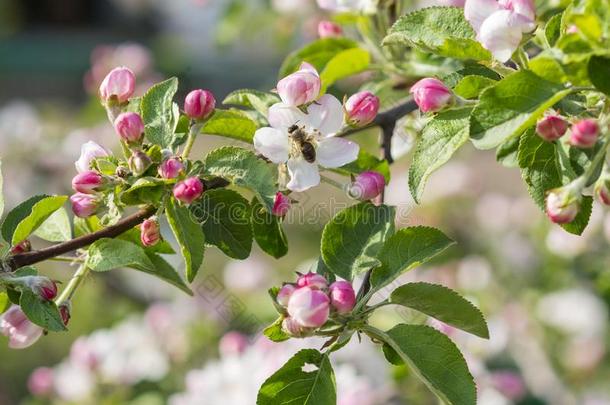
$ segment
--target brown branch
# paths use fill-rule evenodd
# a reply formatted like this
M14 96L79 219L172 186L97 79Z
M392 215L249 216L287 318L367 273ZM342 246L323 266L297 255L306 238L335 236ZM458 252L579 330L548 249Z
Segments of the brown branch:
M417 104L410 97L408 100L388 110L379 113L371 123L363 127L355 128L350 128L337 134L336 136L343 137L377 126L383 128L391 125L393 128L399 119L412 112L418 108Z

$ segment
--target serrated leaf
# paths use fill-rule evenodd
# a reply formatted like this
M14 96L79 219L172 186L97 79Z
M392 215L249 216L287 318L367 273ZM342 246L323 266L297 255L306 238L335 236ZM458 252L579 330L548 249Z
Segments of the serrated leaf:
M458 82L454 88L454 92L459 96L466 99L473 99L477 98L484 89L496 83L496 81L489 78L483 76L473 75L468 75L463 78Z
M305 61L311 64L320 72L333 57L343 51L354 48L358 48L357 42L346 38L323 38L310 43L306 45L302 48L288 55L285 59L280 68L279 75L280 79L297 70L301 63Z
M424 128L417 145L409 171L409 187L414 200L419 203L422 194L427 180L433 172L447 162L458 149L468 140L469 130L469 117L472 109L468 107L459 109L445 111L436 115Z
M390 298L391 303L409 307L439 320L445 323L473 334L480 337L489 339L489 332L486 322L480 310L467 300L454 291L441 285L432 284L421 282L406 284L396 289L391 293Z
M455 344L445 335L431 327L422 325L412 325L400 324L386 332L391 342L386 342L409 366L444 403L454 405L471 405L476 403L476 387L463 356Z
M592 56L589 61L587 69L590 81L595 87L606 95L610 96L610 57L600 56Z
M21 242L27 238L45 221L67 201L68 196L54 196L41 199L31 206L30 212L20 220L12 235L12 244L15 245Z
M189 282L193 282L197 273L203 262L205 247L205 237L201 225L193 221L190 211L186 207L180 206L173 198L166 204L166 213L169 224L178 243L186 266L186 277Z
M232 92L223 100L223 104L227 105L236 105L255 110L261 113L262 115L267 116L268 108L272 105L281 101L277 94L250 89L241 89Z
M212 117L209 118L201 128L200 133L204 134L221 136L234 139L248 143L252 143L253 137L257 127L255 122L242 112L235 110L226 110L216 109Z
M178 81L175 77L156 84L149 88L145 95L142 97L140 107L142 118L145 124L145 136L151 142L164 148L170 147L174 140L174 131L179 118L179 112L173 102L173 98L177 91L178 87Z
M250 220L250 208L247 200L235 191L227 189L213 189L205 192L202 198L189 206L193 218L200 223L205 235L206 242L216 246L228 256L237 259L244 259L248 257L251 251L253 238Z
M339 80L353 75L365 71L369 66L371 58L369 52L361 48L352 48L337 53L333 58L329 60L324 69L320 74L322 85L322 92L333 84Z
M277 191L275 184L275 178L274 173L269 165L264 161L258 158L252 151L241 148L231 146L227 146L213 150L206 156L205 163L205 173L211 175L222 177L228 179L234 184L238 186L247 188L255 192L270 212L273 207L275 195Z
M268 254L276 258L284 257L288 251L288 243L287 238L281 224L280 218L272 214L255 198L251 203L251 221L254 238L261 249Z
M378 265L377 254L386 240L394 231L395 208L384 205L376 206L368 202L364 202L345 209L341 211L330 220L324 228L322 235L321 248L321 254L325 264L331 272L347 280L352 280L354 276Z
M396 44L413 45L425 51L429 51L438 55L460 59L471 59L479 61L491 59L491 54L476 41L474 30L464 16L463 9L454 7L429 7L412 12L400 18L391 28L388 35L383 40L384 45Z
M336 393L334 373L327 355L312 349L304 349L295 354L286 364L264 382L257 396L257 405L336 405ZM316 368L312 371L304 371L305 366Z
M47 330L55 332L65 331L66 329L59 311L55 303L51 301L42 300L30 290L24 290L21 292L20 303L21 309L30 321L39 326Z
M62 207L47 218L34 233L35 236L51 242L61 242L70 240L72 237L72 231L69 217L66 210Z
M542 116L545 111L570 93L570 89L565 89L560 85L544 79L527 70L523 70L509 76L483 91L480 98L471 115L470 126L470 136L475 146L480 149L488 149L496 147L511 137L520 135L529 127L535 124L537 119Z
M497 148L496 153L496 160L506 167L510 167L512 168L519 167L518 162L518 148L520 137L514 137L509 139L503 143Z
M382 266L374 269L371 276L371 285L373 289L377 290L388 284L402 273L411 269L427 261L441 252L453 244L454 242L437 229L423 226L418 226L400 229L386 241L377 256Z
M290 336L283 331L282 327L283 317L279 317L274 323L270 325L263 330L263 334L270 340L274 342L282 342L290 339Z
M50 196L46 195L37 195L39 196L34 196L23 202L18 205L10 211L8 213L2 224L1 231L2 237L6 242L11 243L13 239L14 232L21 221L31 214L33 206L40 201Z

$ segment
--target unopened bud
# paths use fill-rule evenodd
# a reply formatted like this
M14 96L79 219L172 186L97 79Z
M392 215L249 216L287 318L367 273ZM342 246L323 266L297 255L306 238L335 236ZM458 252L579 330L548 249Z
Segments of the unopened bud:
M279 291L276 298L277 303L282 306L286 307L288 304L289 299L292 294L297 288L292 284L284 284Z
M196 177L190 177L176 184L173 189L173 194L176 199L186 204L190 204L201 196L204 191L204 186L200 179Z
M279 217L284 217L288 212L290 208L292 203L290 198L281 192L278 191L275 196L274 205L272 209L272 214Z
M451 102L452 98L452 93L440 80L433 78L425 78L420 80L411 87L410 92L422 112L433 112L441 110Z
M31 251L31 242L27 239L26 239L21 242L15 245L11 248L10 253L13 255L19 254Z
M578 213L580 206L581 195L579 191L569 185L567 186L552 190L548 193L546 201L546 213L552 222L560 224L572 222Z
M87 194L81 193L76 193L70 197L71 204L73 213L78 217L85 218L89 217L95 214L99 206L99 199L95 196Z
M345 103L345 118L346 122L353 126L358 127L366 126L374 120L378 113L380 102L378 97L368 91L362 91L351 96Z
M298 276L300 277L297 280L297 287L309 287L313 289L327 289L328 285L326 278L319 274L311 272Z
M130 170L134 176L138 177L143 175L148 169L152 165L152 161L148 155L142 151L138 150L133 152L128 162Z
M597 141L600 132L599 127L596 120L590 119L583 119L579 121L574 123L571 128L570 144L576 147L583 148L589 148L594 146Z
M293 318L287 316L282 322L282 330L286 333L292 337L298 338L302 338L311 336L314 332L315 328L306 327L300 324Z
M142 138L145 129L143 120L139 114L132 112L126 112L119 115L114 122L114 126L115 130L122 140L129 143L138 143Z
M73 178L72 182L72 186L75 191L80 193L91 194L95 193L100 186L104 184L104 179L100 173L90 170L88 170L78 174Z
M182 171L184 170L184 166L182 162L178 158L174 157L170 157L161 163L158 169L159 176L165 179L173 179L179 176Z
M53 300L57 295L58 289L56 283L52 280L46 277L42 276L27 276L22 278L25 285L37 295L44 300L49 301Z
M109 151L97 143L92 141L89 141L82 145L81 150L81 154L79 158L75 163L76 170L80 173L87 171L91 169L91 164L94 159L99 158L106 157L110 155Z
M283 103L290 106L299 106L313 101L317 99L319 95L321 86L321 80L318 73L314 67L308 63L303 62L298 71L287 76L280 80L277 85L277 91Z
M344 281L337 281L330 285L329 290L329 294L332 306L338 313L343 314L349 313L354 307L356 303L356 295L351 283Z
M201 89L191 91L186 97L184 104L184 110L187 116L193 119L204 119L210 116L214 111L216 102L214 96L210 91Z
M385 185L385 180L384 176L377 172L371 171L365 171L356 176L355 180L350 186L347 193L353 198L363 201L371 200L383 192Z
M65 302L61 304L60 305L58 309L60 313L63 322L65 326L67 326L71 318L71 306L69 302Z
M333 38L340 37L344 34L341 26L331 21L324 20L319 22L318 27L318 34L320 38Z
M104 79L100 86L99 93L104 104L113 103L113 102L124 103L133 95L135 88L135 75L128 67L117 67L110 72Z
M607 175L606 171L604 171L604 174L602 174L595 184L594 191L597 198L602 204L606 205L610 205L610 176Z
M538 135L542 138L547 141L554 141L562 137L566 133L568 126L566 121L561 117L557 115L547 115L538 121L536 127L536 131Z
M147 247L152 246L158 243L161 238L160 231L160 226L158 220L155 218L147 218L140 226L140 236L142 244Z
M330 307L330 300L326 293L322 291L308 287L302 287L293 292L288 302L287 311L290 316L300 325L306 327L318 328L324 325L328 319Z

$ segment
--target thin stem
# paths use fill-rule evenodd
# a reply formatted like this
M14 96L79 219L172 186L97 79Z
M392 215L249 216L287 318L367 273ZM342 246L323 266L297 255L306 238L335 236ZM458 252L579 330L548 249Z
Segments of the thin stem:
M76 290L90 271L89 267L82 264L79 268L74 274L70 280L68 284L59 297L57 298L56 303L58 306L71 300Z
M334 187L335 187L340 190L344 190L344 185L328 177L321 174L320 173L320 177L321 181Z
M57 257L52 257L48 259L50 260L60 262L79 263L83 263L84 259L74 256L55 256Z
M193 147L196 137L198 133L201 128L201 124L193 124L190 128L188 136L182 153L182 157L183 159L187 159Z

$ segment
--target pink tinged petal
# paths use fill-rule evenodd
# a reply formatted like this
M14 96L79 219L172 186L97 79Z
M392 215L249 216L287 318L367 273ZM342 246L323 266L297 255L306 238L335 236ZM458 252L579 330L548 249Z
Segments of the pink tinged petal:
M317 129L324 135L330 135L339 131L343 124L343 117L344 115L342 103L334 96L326 94L308 107L308 116L311 127Z
M304 191L319 184L320 182L320 177L317 165L314 163L310 163L306 161L301 157L297 158L292 158L288 160L287 165L290 176L290 180L287 185L287 188L293 191L299 192Z
M328 137L319 141L316 151L316 161L322 166L329 168L335 168L340 167L357 159L359 151L359 145L356 143L343 138Z
M524 25L518 21L520 17L509 10L501 10L496 12L486 20L481 27L479 35L479 40L484 47L491 52L495 59L501 62L508 61L521 42Z
M269 108L268 116L268 120L271 127L285 131L291 126L295 124L309 126L309 119L302 111L295 107L292 107L282 103L277 103Z
M330 300L326 293L319 290L314 290L308 287L302 287L293 292L288 302L287 310L290 316L296 320L301 325L307 327L320 327L327 321L329 314L329 308Z
M467 21L468 20L478 35L480 31L480 28L485 20L496 11L500 9L500 5L494 0L466 0L464 7L464 14Z
M288 160L289 144L288 134L275 128L266 127L256 130L253 141L256 150L274 163L283 163Z
M499 0L500 6L504 8L515 12L516 13L521 15L531 22L535 22L535 6L532 0Z

